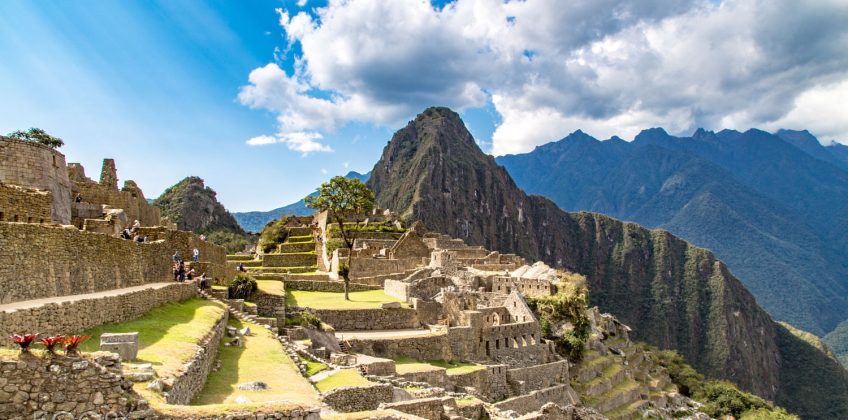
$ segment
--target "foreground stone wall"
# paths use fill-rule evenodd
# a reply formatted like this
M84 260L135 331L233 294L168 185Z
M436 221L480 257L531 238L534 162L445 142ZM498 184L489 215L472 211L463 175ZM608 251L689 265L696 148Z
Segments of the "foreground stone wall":
M146 288L127 292L119 295L79 299L58 303L49 303L32 307L0 311L0 337L6 337L11 334L39 332L43 335L74 334L102 324L122 322L138 318L150 310L165 303L182 301L196 296L196 289L193 284L181 283L173 283L161 288L155 289Z
M52 221L51 216L52 196L49 191L45 191L26 188L0 183L0 222L49 223Z
M524 414L539 410L546 404L550 402L562 405L569 404L579 404L579 398L570 385L563 384L531 392L528 394L511 398L495 404L494 407L503 411L513 411L519 414Z
M18 140L0 136L0 182L31 188L46 190L52 193L51 217L54 222L62 224L69 224L71 220L71 186L66 167L65 156L54 149L34 142Z
M361 330L379 330L408 329L419 328L420 326L416 310L405 308L398 308L396 309L366 309L344 310L318 310L314 309L309 311L314 313L324 322L332 326L338 331Z
M89 293L172 280L172 255L175 247L172 242L138 243L95 233L79 231L75 228L34 224L0 223L0 261L5 261L0 266L0 304L49 297ZM223 256L223 248L217 246Z
M184 364L182 372L174 377L173 384L167 391L165 400L170 404L188 404L195 395L201 391L216 359L221 339L225 332L227 324L229 311L224 310L213 328L198 344L198 348L191 360Z
M147 403L132 390L132 383L122 377L119 357L110 353L94 353L83 357L51 357L28 354L0 357L0 418L7 419L58 418L128 418L145 418Z
M507 371L507 380L510 386L512 395L524 394L528 392L547 388L557 384L569 383L569 373L568 362L564 360L523 368L511 369Z

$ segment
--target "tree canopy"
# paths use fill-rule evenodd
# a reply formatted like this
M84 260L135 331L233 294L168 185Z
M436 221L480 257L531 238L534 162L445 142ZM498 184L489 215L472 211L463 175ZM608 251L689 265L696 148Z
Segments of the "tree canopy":
M63 139L49 135L42 129L33 127L26 131L15 131L8 134L8 137L26 141L30 141L45 145L55 149L64 145Z
M323 183L317 190L319 195L306 197L304 201L308 207L320 211L327 211L331 212L333 219L338 223L341 234L348 248L352 248L353 239L345 228L345 216L352 214L361 214L370 212L374 206L375 198L373 192L369 190L367 186L358 179L350 179L340 176L335 176L329 182Z

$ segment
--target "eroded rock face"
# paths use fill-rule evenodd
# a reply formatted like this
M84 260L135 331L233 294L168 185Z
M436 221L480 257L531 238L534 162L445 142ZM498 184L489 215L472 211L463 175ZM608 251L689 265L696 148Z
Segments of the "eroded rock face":
M713 377L729 379L744 389L772 400L780 393L780 367L784 360L796 356L779 352L774 323L744 287L712 253L694 246L664 231L651 231L633 223L622 222L599 214L564 212L546 198L526 195L491 157L482 153L456 113L445 108L429 108L394 135L372 172L368 185L375 193L378 206L395 209L408 221L422 221L428 228L460 238L468 243L503 252L513 252L532 260L541 260L555 268L563 268L586 276L592 302L634 328L634 338L664 348L676 349L701 372ZM787 395L788 401L800 396Z

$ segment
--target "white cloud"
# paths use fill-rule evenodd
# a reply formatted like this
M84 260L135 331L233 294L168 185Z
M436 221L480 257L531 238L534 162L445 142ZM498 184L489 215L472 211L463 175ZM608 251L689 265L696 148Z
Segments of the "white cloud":
M289 150L301 152L305 155L314 152L333 152L334 150L329 146L315 141L323 137L320 133L312 132L293 132L289 133L279 133L275 136L264 135L251 138L245 143L252 146L259 146L280 143L286 144Z
M278 138L272 136L263 135L255 137L247 140L246 144L253 146L273 144L279 142Z
M494 154L524 152L579 128L601 138L616 134L629 138L645 127L663 126L673 133L686 132L700 126L714 130L737 124L767 128L787 124L810 129L814 134L848 138L841 93L848 82L848 13L844 0L799 1L727 0L719 3L709 0L648 0L636 2L605 0L511 0L458 0L438 10L425 0L332 0L313 14L279 11L280 23L290 44L299 44L301 52L289 75L275 63L253 70L238 97L243 104L275 112L280 132L312 136L334 130L351 121L396 126L430 105L442 105L461 110L492 102L501 118L491 140ZM286 141L290 146L311 149L317 146Z
M328 174L328 170L324 168L322 168L321 171L321 173L325 175Z
M305 7L307 4L308 0L297 0L297 6L301 7Z

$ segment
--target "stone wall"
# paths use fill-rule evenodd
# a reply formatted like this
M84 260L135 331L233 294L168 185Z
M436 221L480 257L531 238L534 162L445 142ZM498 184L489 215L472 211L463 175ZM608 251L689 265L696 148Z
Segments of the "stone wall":
M79 357L69 357L63 356L51 357L28 354L0 357L0 418L8 419L43 418L128 418L144 418L147 403L132 390L132 383L122 377L119 357L110 353L93 353Z
M354 256L350 261L350 275L352 280L361 277L367 277L390 273L398 273L415 268L422 265L421 259L417 258L392 259L382 258L378 258L358 257Z
M264 254L262 264L265 267L293 267L312 266L317 264L317 254L309 252L309 253L269 254Z
M184 283L173 283L161 288L154 289L146 288L130 291L119 295L76 299L60 303L49 303L31 307L8 310L0 312L0 337L6 337L15 333L29 333L38 332L44 335L74 334L102 324L122 322L138 318L150 310L165 303L181 301L197 295L195 285Z
M309 291L332 292L342 293L344 290L344 283L341 281L327 281L305 280L285 280L284 283L287 290L304 290ZM366 285L355 283L349 283L349 292L377 290L383 288L379 286Z
M507 380L510 386L512 395L518 395L564 383L569 383L569 375L568 362L564 360L522 368L511 369L507 371Z
M160 225L161 213L159 208L148 203L145 198L142 191L133 180L126 180L123 188L119 191L117 181L117 172L114 160L110 159L104 159L99 183L85 177L84 168L78 163L69 164L68 169L72 182L71 186L74 195L79 194L83 203L98 205L106 205L116 209L123 209L131 223L135 220L139 221L142 226L155 226Z
M18 140L0 136L0 182L31 188L46 190L52 193L51 217L54 222L68 225L71 221L71 186L66 167L65 156L54 149L34 142Z
M420 327L416 310L407 308L398 308L396 309L362 309L340 310L311 309L310 311L314 313L324 322L334 327L337 331L411 329Z
M224 310L213 328L198 344L198 348L191 360L184 364L181 372L173 377L173 385L167 391L165 399L169 404L188 404L195 395L201 391L216 360L219 346L226 329L229 311Z
M172 280L172 255L175 249L187 246L172 242L139 243L90 232L84 232L71 227L30 224L0 223L0 260L5 262L0 265L0 282L4 287L0 289L0 304L49 297L89 293ZM222 262L225 257L223 248L208 244L207 249L218 248ZM176 236L194 236L185 231Z
M409 301L410 283L404 281L398 280L386 279L384 285L384 292L388 295L394 297L403 301Z
M393 338L373 339L357 339L349 340L351 351L379 357L394 359L401 357L408 357L419 360L454 360L447 334L433 334L425 336Z
M385 404L380 408L393 409L429 420L440 420L445 414L443 404L443 399L439 397L432 397Z
M235 268L230 266L226 263L226 249L213 243L202 240L196 235L190 232L168 229L164 227L143 227L138 230L139 234L148 236L150 241L164 240L169 252L167 259L170 274L172 260L172 256L176 251L185 261L191 261L193 248L197 248L200 253L199 259L205 270L208 279L223 279L225 283L232 279L236 274ZM203 272L197 272L198 276Z
M524 414L541 409L546 403L553 402L562 405L579 403L579 398L570 385L562 384L532 392L528 394L507 399L493 405L496 409L504 411L513 411L519 414Z
M378 408L381 403L388 403L392 401L393 397L393 389L391 385L387 384L380 384L376 385L363 387L345 387L334 389L322 395L321 400L338 412L350 412L374 410Z
M555 288L548 280L519 278L501 277L496 277L492 279L491 291L498 293L508 294L513 291L517 291L523 295L532 297L539 296L549 296L555 294Z
M285 296L269 294L258 291L253 294L252 299L256 304L257 308L257 315L265 317L272 317L277 319L277 324L281 326L285 324L286 305Z
M52 222L51 215L52 197L51 192L0 183L0 222L47 223Z

